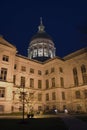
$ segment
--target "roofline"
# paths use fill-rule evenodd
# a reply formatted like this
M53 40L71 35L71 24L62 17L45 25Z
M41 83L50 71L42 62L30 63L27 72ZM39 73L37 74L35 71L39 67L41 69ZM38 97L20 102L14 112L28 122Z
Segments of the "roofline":
M83 48L72 53L62 58L65 60L68 60L77 56L85 53L86 51L87 53L87 47Z

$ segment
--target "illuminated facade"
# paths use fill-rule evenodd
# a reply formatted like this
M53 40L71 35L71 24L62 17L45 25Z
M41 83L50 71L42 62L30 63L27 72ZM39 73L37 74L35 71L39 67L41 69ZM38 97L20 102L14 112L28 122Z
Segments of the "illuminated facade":
M27 57L17 54L17 48L2 37L0 37L0 112L12 112L21 111L22 109L22 97L23 89L24 87L25 100L24 98L25 106L25 111L30 111L31 108L35 111L48 111L56 108L60 111L63 111L65 107L69 110L72 111L78 111L87 112L87 48L82 48L81 50L77 50L77 51L62 58L55 56L55 49L54 44L50 37L47 34L43 35L44 31L44 27L41 20L41 22L39 27L39 31L31 40L28 49L28 57ZM43 60L40 59L43 58ZM40 33L42 34L37 34Z

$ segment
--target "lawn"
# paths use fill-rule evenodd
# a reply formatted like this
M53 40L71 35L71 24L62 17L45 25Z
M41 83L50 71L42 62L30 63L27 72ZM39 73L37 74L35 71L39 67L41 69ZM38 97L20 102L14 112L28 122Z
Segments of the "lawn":
M50 129L59 130L68 130L67 126L66 126L62 120L62 118L61 120L58 116L58 118L34 118L26 119L25 118L24 123L22 119L0 119L0 129L2 130L6 129L4 130L13 130L11 129L18 130L28 130L26 129L35 130L46 130Z
M81 115L77 116L74 116L77 118L83 121L87 122L87 115Z

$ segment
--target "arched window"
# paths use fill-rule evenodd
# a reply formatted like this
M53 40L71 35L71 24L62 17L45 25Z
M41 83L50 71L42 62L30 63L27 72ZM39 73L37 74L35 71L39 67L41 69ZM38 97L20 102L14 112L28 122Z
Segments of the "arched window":
M74 83L75 86L78 86L79 82L78 81L78 77L77 68L75 68L77 67L73 68L73 71Z
M83 84L87 84L87 77L86 68L84 64L83 66L82 64L81 69L82 74Z

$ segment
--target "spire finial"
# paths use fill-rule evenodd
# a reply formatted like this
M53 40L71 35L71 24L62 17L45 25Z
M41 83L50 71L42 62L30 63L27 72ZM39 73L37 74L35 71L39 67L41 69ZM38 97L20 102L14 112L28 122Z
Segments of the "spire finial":
M40 24L42 25L43 24L42 19L42 17L40 17Z
M42 21L42 17L40 17L40 24L38 28L39 30L39 32L44 32L44 28L45 28Z

